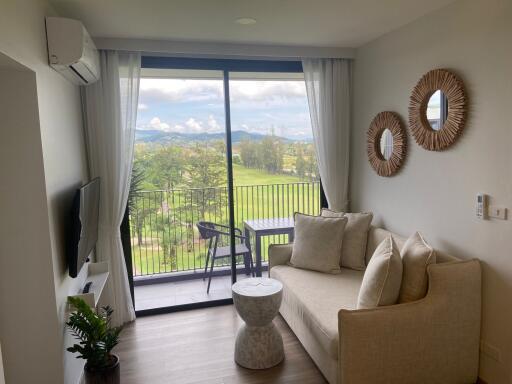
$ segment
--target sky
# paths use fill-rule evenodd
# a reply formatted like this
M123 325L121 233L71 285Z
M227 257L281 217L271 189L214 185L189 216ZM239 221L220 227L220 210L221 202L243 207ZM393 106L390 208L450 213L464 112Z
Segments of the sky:
M140 84L137 129L144 130L159 130L169 132L192 133L220 133L225 129L223 84L222 80L142 78ZM311 140L312 134L305 85L303 80L270 81L266 80L230 80L231 118L232 131L241 130L253 133L268 134L273 133L279 136L298 140L302 139Z

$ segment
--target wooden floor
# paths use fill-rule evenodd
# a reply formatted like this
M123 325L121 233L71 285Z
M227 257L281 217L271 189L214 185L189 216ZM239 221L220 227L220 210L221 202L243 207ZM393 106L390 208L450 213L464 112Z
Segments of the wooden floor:
M120 343L116 349L121 361L121 383L126 384L157 384L161 383L186 384L235 384L292 383L308 384L327 383L292 332L280 316L274 320L283 337L285 349L285 360L279 365L271 369L258 371L245 369L235 363L233 357L236 332L242 323L233 306L227 306L203 309L139 318L123 330Z

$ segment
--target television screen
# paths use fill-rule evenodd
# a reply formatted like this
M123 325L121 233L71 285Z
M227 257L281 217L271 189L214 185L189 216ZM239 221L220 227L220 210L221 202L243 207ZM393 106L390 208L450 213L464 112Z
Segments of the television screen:
M100 180L97 178L83 186L77 191L73 202L71 230L68 253L69 273L70 277L76 277L87 260L97 241L98 235L99 202L100 186Z

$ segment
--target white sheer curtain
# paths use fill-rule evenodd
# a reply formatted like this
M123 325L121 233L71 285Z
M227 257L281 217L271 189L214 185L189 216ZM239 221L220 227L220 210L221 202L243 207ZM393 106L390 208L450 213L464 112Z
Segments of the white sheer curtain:
M113 323L119 324L135 320L135 313L131 299L129 285L120 234L120 228L128 198L133 159L141 57L139 53L108 51L100 51L101 80L85 88L84 104L88 153L91 177L100 177L101 188L99 226L99 235L96 251L97 261L108 261L110 265L110 276L104 298L114 310Z
M330 208L334 210L343 211L347 209L349 164L349 147L351 116L351 61L344 59L302 59L305 78L311 121L319 171L325 194Z

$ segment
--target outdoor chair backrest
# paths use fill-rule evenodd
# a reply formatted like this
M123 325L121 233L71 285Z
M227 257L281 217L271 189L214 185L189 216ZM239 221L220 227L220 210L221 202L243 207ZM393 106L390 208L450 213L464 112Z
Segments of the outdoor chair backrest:
M201 238L206 240L220 235L221 233L222 232L216 229L215 223L203 221L199 221L196 225L200 234Z

